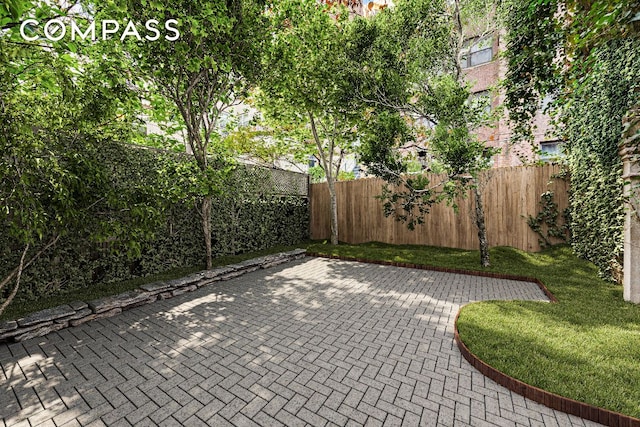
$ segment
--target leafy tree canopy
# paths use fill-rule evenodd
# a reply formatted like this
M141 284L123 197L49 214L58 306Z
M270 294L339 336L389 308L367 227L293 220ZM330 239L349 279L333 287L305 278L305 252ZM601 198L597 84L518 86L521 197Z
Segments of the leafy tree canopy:
M488 247L479 191L475 180L478 172L488 166L488 160L494 153L473 133L479 126L488 124L491 118L481 103L470 100L470 84L465 81L459 64L465 35L462 23L471 13L463 14L462 7L471 5L482 10L487 2L451 2L436 0L418 0L414 1L399 1L395 7L380 13L370 20L358 20L352 28L348 45L349 57L353 58L352 82L358 100L373 109L368 125L370 136L364 139L361 149L362 158L372 172L399 186L386 187L382 195L386 214L406 222L410 228L422 223L433 204L445 200L452 202L456 196L465 194L470 183L476 187L477 223L479 230L483 266L488 264ZM447 175L435 183L422 175L403 175L407 168L401 150L414 147L434 161ZM414 136L407 129L407 125L412 125Z
M124 188L113 182L109 169L96 158L104 140L111 138L125 138L131 134L133 112L139 107L138 96L130 87L126 72L129 66L115 44L107 43L52 41L47 39L25 40L20 34L20 24L26 19L35 17L43 21L70 13L70 9L63 9L42 2L14 1L0 5L0 100L0 221L2 228L22 244L22 256L16 260L16 268L3 272L0 288L3 310L18 290L21 272L66 234L72 231L84 234L88 239L116 241L127 245L135 252L138 240L148 234L162 212L162 202L154 197L154 189L141 185ZM108 216L102 215L107 209L124 214Z
M296 129L285 136L277 130L275 136L284 136L292 149L306 156L313 154L317 157L327 179L331 201L332 243L338 244L337 209L334 185L345 155L351 152L358 138L358 127L362 118L362 111L355 99L350 79L350 62L346 51L347 33L351 24L346 8L331 6L312 0L284 0L270 3L267 10L271 31L271 39L263 56L264 75L260 83L260 90L256 95L257 104L263 112L267 125L274 129Z

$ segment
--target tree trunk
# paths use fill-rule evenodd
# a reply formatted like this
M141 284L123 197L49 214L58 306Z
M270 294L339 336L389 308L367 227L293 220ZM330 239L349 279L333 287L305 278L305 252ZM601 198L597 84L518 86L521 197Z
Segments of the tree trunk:
M318 155L321 161L327 181L330 196L331 222L331 245L338 245L338 227L337 204L337 199L335 189L335 184L337 176L339 172L339 164L334 175L333 168L333 155L335 144L333 139L329 140L330 144L327 150L323 150L323 145L318 135L314 117L312 112L308 111L308 115L313 137L318 149ZM337 119L333 122L337 124Z
M205 242L206 254L206 269L208 270L212 268L212 255L211 234L211 230L212 200L211 196L207 196L203 198L202 207L202 224L203 234Z
M25 263L25 258L31 245L27 244L23 252L19 265L12 271L8 275L4 277L0 283L0 294L5 287L15 278L16 283L14 288L10 294L0 307L0 315L1 315L14 298L20 285L21 277L22 273L45 252L50 248L56 244L61 235L57 235L53 238L28 260Z
M21 277L24 269L25 263L25 258L30 246L29 244L26 244L21 257L19 265L17 268L16 277L16 282L14 287L12 291L5 301L0 306L0 314L2 314L15 297L18 291L20 284Z
M484 267L490 267L490 261L489 246L487 236L484 209L482 203L481 193L478 184L474 185L475 207L475 215L476 225L478 229L478 233L481 265Z
M331 221L331 245L338 245L338 223L337 204L337 200L335 188L335 180L331 177L327 176L327 180L330 197Z

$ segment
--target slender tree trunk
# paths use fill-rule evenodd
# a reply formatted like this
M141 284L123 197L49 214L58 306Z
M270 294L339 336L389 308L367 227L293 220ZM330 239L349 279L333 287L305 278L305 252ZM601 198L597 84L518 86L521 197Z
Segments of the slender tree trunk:
M212 255L211 232L212 201L211 196L207 196L203 199L202 206L202 222L203 234L205 242L206 254L206 269L208 270L212 268Z
M23 272L45 252L50 248L56 244L60 237L60 235L58 235L53 238L27 261L25 262L23 258L26 256L30 245L27 244L25 248L19 265L6 276L2 280L0 283L0 293L15 277L16 284L10 296L5 301L0 309L0 315L15 296L20 283L20 278Z
M475 207L475 215L476 225L478 229L479 247L480 251L481 265L484 267L490 267L490 262L489 246L488 242L485 219L484 210L482 203L482 199L481 192L477 183L474 185Z
M318 155L321 161L327 181L330 197L331 245L338 245L338 228L337 205L337 200L335 188L335 183L339 170L339 164L334 176L333 168L334 140L330 139L329 147L325 150L318 134L315 121L313 114L309 110L308 115L314 140L318 149ZM337 118L334 122L334 127L337 122Z
M14 287L12 291L5 301L4 301L0 307L0 314L2 314L15 297L18 291L22 274L25 264L25 258L30 246L31 245L27 244L24 249L20 261L18 268L17 266L16 278L16 282Z
M331 227L331 245L338 245L338 223L337 204L337 200L335 186L335 180L333 177L329 178L329 175L327 180L330 197L330 205L331 213L330 217Z

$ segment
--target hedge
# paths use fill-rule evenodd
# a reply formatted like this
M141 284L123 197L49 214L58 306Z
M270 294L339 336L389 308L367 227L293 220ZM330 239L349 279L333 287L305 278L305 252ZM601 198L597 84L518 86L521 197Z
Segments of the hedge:
M28 301L97 284L120 281L183 267L204 266L205 253L199 215L195 207L197 196L176 201L175 186L182 187L177 193L188 194L189 156L106 142L100 153L101 158L110 170L112 183L129 196L133 194L146 206L152 206L159 214L151 237L138 236L135 250L108 238L87 235L86 231L78 230L62 237L53 249L46 252L24 272L17 300ZM309 238L309 207L306 195L297 194L285 195L275 194L273 186L267 178L270 171L236 165L226 178L214 199L212 222L212 241L214 256L230 255L282 245L293 245ZM6 232L0 232L0 272L4 275L17 265L20 247ZM99 212L102 221L106 217L117 223L126 223L126 212ZM307 179L302 175L294 179ZM177 177L176 171L183 175Z

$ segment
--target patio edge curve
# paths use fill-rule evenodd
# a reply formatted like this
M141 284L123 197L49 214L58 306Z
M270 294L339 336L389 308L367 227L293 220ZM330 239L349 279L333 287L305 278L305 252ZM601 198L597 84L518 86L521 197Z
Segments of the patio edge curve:
M524 397L558 411L573 415L611 427L640 427L640 419L629 416L555 394L530 385L507 375L484 362L469 350L459 336L457 322L461 311L457 312L454 328L454 339L463 357L476 369L485 376L511 391ZM362 258L320 254L307 251L306 256L334 259L425 270L521 281L535 283L549 299L553 303L558 302L557 298L552 294L540 280L536 278L481 271L446 268L410 263L390 261L369 260Z

